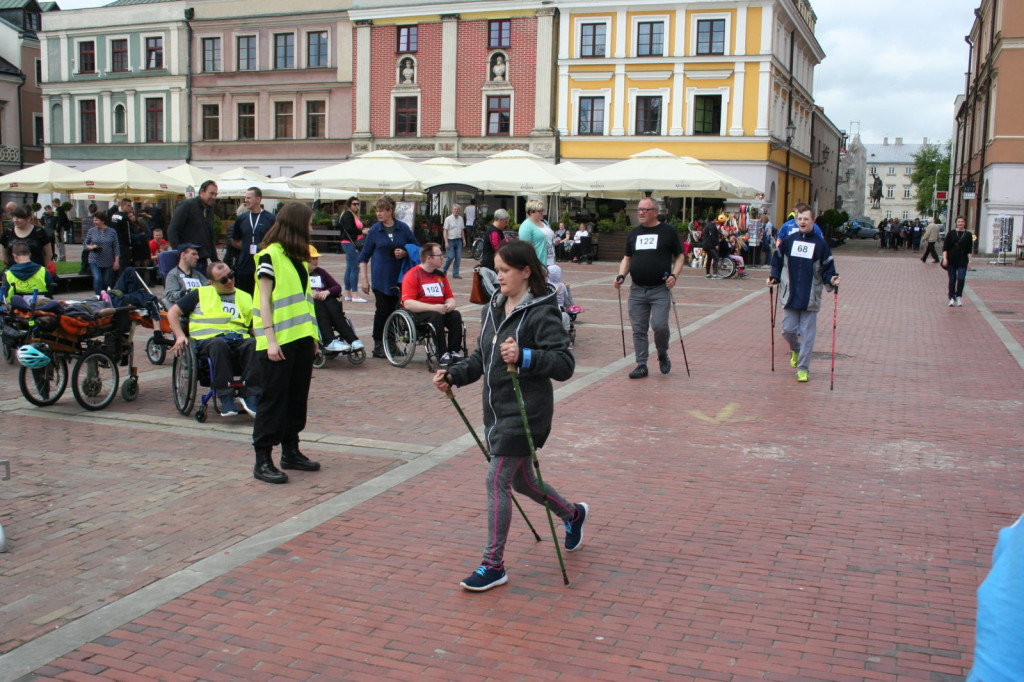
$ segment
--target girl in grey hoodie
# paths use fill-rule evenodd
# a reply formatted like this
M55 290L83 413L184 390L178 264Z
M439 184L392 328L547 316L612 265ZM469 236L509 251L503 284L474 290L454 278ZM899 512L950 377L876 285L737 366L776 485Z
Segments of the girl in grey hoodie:
M482 311L482 328L476 350L462 362L437 372L433 382L443 392L452 386L463 386L484 378L483 409L486 440L491 459L487 480L488 510L488 541L482 565L460 584L467 590L484 591L505 583L507 579L503 562L503 553L511 519L511 488L543 505L544 498L532 467L531 455L508 366L513 363L518 369L519 382L534 445L541 448L550 434L553 414L553 380L564 381L571 377L575 367L553 289L545 281L545 270L528 241L512 241L504 244L494 256L500 289ZM571 504L550 485L545 485L550 510L564 521L566 526L565 549L573 552L583 545L583 527L588 511L587 503Z

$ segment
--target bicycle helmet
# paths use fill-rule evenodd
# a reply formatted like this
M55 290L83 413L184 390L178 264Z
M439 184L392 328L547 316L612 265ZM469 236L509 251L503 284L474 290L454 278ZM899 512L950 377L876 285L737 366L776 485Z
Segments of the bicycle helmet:
M32 344L22 346L18 349L17 354L18 359L21 365L27 368L36 369L42 368L49 364L51 360L48 354L45 352L46 346L42 344Z

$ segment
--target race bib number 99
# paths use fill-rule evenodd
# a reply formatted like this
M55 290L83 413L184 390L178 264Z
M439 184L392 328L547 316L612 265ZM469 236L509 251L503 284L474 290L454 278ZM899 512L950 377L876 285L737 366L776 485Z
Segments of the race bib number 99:
M443 297L443 292L441 284L437 282L432 283L424 283L422 286L424 297L431 298L438 298Z
M793 245L790 256L809 259L813 258L815 248L815 244L810 242L800 242L798 241L793 243Z
M223 312L230 315L233 318L238 316L238 310L236 305L231 303L223 302L222 305Z
M658 234L651 234L649 235L638 235L636 241L635 250L653 250L657 248L658 242Z

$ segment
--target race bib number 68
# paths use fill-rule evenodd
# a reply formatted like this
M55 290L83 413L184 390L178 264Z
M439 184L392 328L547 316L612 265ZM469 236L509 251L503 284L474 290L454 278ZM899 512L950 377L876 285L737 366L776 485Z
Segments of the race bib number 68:
M798 242L794 242L790 255L793 257L806 258L808 259L813 258L815 248L815 244L810 242Z

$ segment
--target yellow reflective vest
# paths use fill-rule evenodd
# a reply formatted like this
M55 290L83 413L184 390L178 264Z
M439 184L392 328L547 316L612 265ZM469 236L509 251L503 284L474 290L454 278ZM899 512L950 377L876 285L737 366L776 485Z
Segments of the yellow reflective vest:
M272 321L277 342L281 346L307 336L319 340L319 333L314 310L313 298L308 276L308 263L304 261L302 265L307 271L306 285L303 289L299 275L280 244L274 243L256 254L257 274L255 293L256 308L254 308L254 330L257 351L268 349L268 343L264 327L271 324L266 311L261 311L259 307L261 299L261 281L258 276L259 261L265 253L270 255L274 272L274 285L271 295L272 315L269 316Z
M3 273L9 285L7 293L7 302L9 303L13 295L18 294L24 295L31 294L37 290L40 294L45 295L48 290L46 279L47 270L41 266L33 275L26 280L18 279L14 274L10 268Z
M233 332L247 335L253 318L253 298L246 292L236 289L234 293L235 300L233 304L224 302L214 286L208 285L197 289L199 300L197 306L189 317L189 336L194 340L202 340L223 334Z

